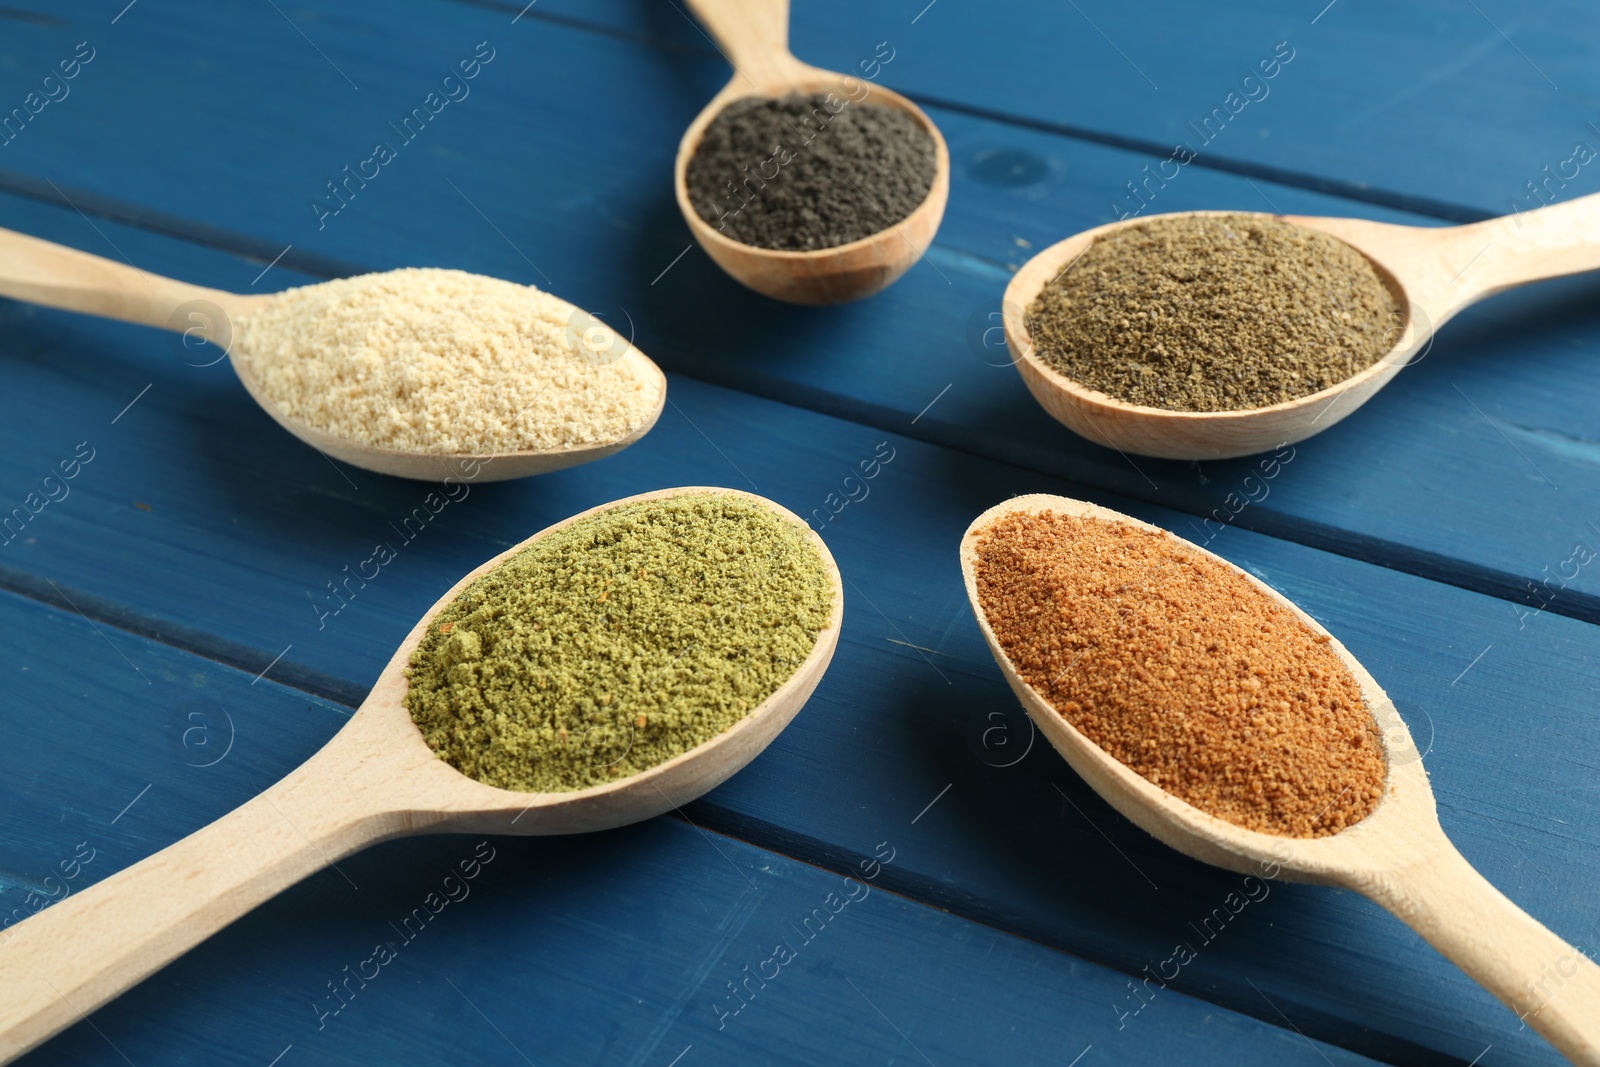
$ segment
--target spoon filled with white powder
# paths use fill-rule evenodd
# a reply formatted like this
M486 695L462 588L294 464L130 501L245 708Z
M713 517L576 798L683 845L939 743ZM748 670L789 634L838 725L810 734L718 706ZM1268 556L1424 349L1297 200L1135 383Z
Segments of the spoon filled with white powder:
M407 269L356 276L265 295L240 295L193 286L13 232L0 230L0 295L181 332L196 366L225 352L248 392L281 426L325 454L363 468L402 477L436 480L452 475L486 481L528 476L601 458L637 441L653 426L665 403L666 381L660 369L607 324L557 297L528 286L455 270Z

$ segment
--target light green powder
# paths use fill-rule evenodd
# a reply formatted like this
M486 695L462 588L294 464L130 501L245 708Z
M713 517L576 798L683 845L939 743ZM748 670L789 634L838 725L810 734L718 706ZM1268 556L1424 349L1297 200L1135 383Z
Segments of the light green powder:
M665 762L728 729L783 684L809 655L833 611L831 574L803 528L744 498L694 493L609 508L539 540L473 583L435 617L409 665L406 705L433 751L467 776L497 787L530 792L567 791L614 781Z

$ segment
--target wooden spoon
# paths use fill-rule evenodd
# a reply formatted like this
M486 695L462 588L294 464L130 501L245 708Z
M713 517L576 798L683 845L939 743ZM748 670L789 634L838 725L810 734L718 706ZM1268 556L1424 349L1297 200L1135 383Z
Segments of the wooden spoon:
M676 160L674 181L677 203L697 242L721 268L741 283L763 294L792 303L814 305L846 302L876 293L895 281L921 257L932 241L945 209L949 186L949 157L946 143L935 124L912 101L882 86L870 86L870 95L844 106L886 106L908 113L932 136L936 146L936 173L928 196L909 216L865 238L839 246L803 252L767 249L734 241L698 215L688 195L687 165L697 150L708 125L730 102L752 96L782 96L791 93L833 92L839 100L847 99L846 78L865 88L867 81L807 65L788 52L788 0L686 0L734 67L734 76L691 123L681 140ZM847 188L840 195L861 195Z
M300 440L331 457L368 470L401 477L437 481L448 477L483 482L530 476L599 459L633 444L652 428L665 404L666 380L658 367L629 344L624 354L644 361L659 381L660 400L648 421L624 437L602 444L482 455L412 452L374 446L340 437L285 415L261 389L250 362L233 350L234 321L266 308L278 294L238 294L192 285L19 233L0 228L0 295L36 304L172 330L184 335L184 342L200 358L214 363L224 352L249 394L274 420Z
M8 1062L99 1007L258 905L309 875L369 845L397 837L426 833L550 835L589 832L641 821L683 805L717 786L761 752L789 722L815 689L837 647L843 604L839 573L823 541L791 512L760 496L722 488L676 488L625 498L559 522L470 572L434 604L403 641L358 712L314 757L242 807L155 854L32 916L0 936L0 1062ZM655 500L687 493L723 494L758 503L806 532L831 575L833 613L809 655L788 681L731 728L685 753L640 774L573 792L534 794L498 789L467 778L433 754L402 703L408 686L404 670L433 618L473 581L534 541L594 513L635 501Z
M1435 331L1460 310L1481 299L1519 285L1600 268L1600 193L1553 206L1464 226L1421 228L1346 218L1287 216L1286 221L1326 232L1356 249L1374 263L1406 310L1405 322L1396 324L1396 343L1379 361L1342 382L1304 397L1254 409L1212 412L1173 411L1128 403L1091 389L1060 373L1035 353L1025 315L1039 293L1094 242L1147 219L1132 219L1091 229L1046 248L1024 264L1006 288L1002 311L1008 345L1028 389L1052 416L1089 440L1130 453L1181 460L1228 458L1257 453L1308 438L1348 416L1429 345ZM1223 212L1187 212L1153 218L1177 218Z
M1040 494L1017 497L984 512L968 527L959 551L967 592L981 630L1005 678L1037 726L1086 782L1124 816L1163 842L1196 859L1236 872L1354 889L1389 910L1499 998L1573 1062L1600 1065L1600 966L1518 908L1472 868L1443 833L1420 755L1391 701L1361 664L1330 634L1329 646L1355 677L1379 726L1388 766L1385 796L1366 819L1333 835L1317 838L1289 838L1248 830L1202 811L1166 792L1111 756L1075 728L1017 673L984 615L976 584L977 544L980 533L1004 515L1047 511L1161 532L1158 528L1105 508L1067 498ZM1327 634L1317 622L1270 586L1239 570L1265 597L1289 610L1317 635ZM1221 559L1192 544L1195 554Z

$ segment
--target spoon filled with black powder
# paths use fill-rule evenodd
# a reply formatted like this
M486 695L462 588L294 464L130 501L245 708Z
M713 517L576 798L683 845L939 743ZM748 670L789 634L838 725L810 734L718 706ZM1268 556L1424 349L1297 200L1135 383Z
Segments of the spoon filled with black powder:
M689 196L699 217L733 240L764 248L791 251L812 251L857 242L903 221L927 198L935 177L937 152L932 135L907 112L869 103L845 105L832 115L827 93L793 94L778 98L752 97L734 101L715 115L687 167Z
M859 73L838 74L803 64L787 51L787 3L782 0L754 5L732 0L689 0L689 4L735 66L734 77L689 126L679 146L674 183L679 206L698 243L726 272L749 287L777 299L804 304L840 303L872 294L892 283L919 259L934 237L948 196L949 152L937 128L916 105L874 81L894 56L886 41L858 63Z

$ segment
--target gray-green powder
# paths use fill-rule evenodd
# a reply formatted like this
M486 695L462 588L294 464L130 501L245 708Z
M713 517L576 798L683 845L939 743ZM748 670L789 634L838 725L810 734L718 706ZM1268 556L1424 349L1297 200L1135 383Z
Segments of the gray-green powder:
M692 493L612 507L539 539L473 583L435 617L409 665L406 705L432 751L469 777L497 787L530 792L566 791L611 782L658 765L729 729L788 680L811 652L834 610L831 573L804 528L745 497Z
M1405 314L1378 271L1361 253L1330 235L1269 215L1158 216L1116 231L1090 245L1042 290L1027 312L1027 327L1039 356L1056 370L1084 385L1129 403L1177 411L1245 410L1300 398L1342 382L1378 361L1397 341Z

